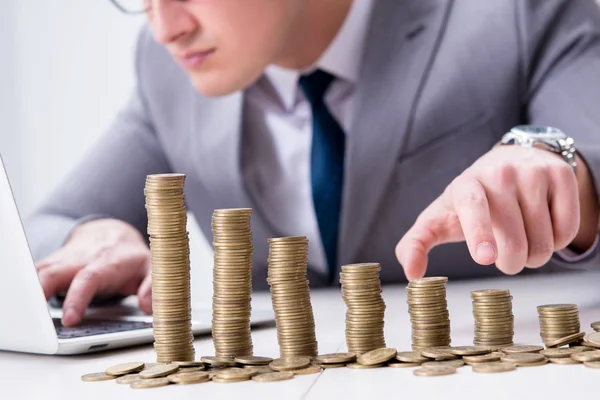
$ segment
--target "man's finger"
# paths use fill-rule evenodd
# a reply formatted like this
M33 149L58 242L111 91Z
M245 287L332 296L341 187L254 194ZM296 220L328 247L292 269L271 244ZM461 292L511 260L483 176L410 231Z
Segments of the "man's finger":
M42 269L37 273L46 298L46 300L58 292L67 290L71 282L82 266L77 264L72 264L56 263Z
M138 296L139 306L141 310L147 314L152 314L152 299L151 294L152 296L151 288L152 290L151 277L150 272L145 278L139 288L138 292Z
M482 265L489 265L495 262L497 255L497 249L492 226L489 204L484 186L475 178L466 177L457 179L452 186L452 194L454 209L457 213L464 237L473 260Z
M35 266L38 273L40 270L59 263L63 263L67 257L69 250L62 246L61 248L50 254L46 257L36 262Z
M396 256L403 268L406 276L410 280L419 278L424 276L427 265L429 251L435 246L443 243L454 242L463 240L463 236L457 216L447 198L448 195L447 190L427 208L423 211L414 224L399 242L396 248Z
M550 210L553 228L555 250L561 250L568 246L574 239L580 227L580 205L578 195L577 181L570 167L564 167L566 168L556 169L550 183Z

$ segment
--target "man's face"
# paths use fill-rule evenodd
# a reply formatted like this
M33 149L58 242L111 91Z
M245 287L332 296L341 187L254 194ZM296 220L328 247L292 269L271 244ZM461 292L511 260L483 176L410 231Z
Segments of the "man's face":
M219 96L243 89L258 79L267 65L275 61L285 49L285 45L297 17L304 7L306 0L190 0L183 2L168 0L148 0L149 9L148 18L156 41L164 45L178 64L187 71L195 88L201 93L207 96Z

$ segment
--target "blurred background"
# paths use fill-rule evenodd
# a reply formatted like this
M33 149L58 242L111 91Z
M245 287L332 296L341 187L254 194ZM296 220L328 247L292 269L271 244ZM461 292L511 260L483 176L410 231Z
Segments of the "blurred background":
M0 48L2 52L0 67L0 150L22 218L29 215L106 130L117 112L125 103L133 87L133 48L137 35L145 17L121 14L108 0L0 0ZM212 294L212 250L196 226L191 217L189 227L191 239L193 303L209 305Z

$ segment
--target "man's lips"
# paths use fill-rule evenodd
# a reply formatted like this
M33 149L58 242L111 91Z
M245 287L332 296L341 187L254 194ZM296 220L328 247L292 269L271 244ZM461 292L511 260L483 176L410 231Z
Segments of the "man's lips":
M197 51L191 51L178 55L177 58L184 67L190 69L196 68L200 66L211 54L215 52L216 49L212 48L207 50Z

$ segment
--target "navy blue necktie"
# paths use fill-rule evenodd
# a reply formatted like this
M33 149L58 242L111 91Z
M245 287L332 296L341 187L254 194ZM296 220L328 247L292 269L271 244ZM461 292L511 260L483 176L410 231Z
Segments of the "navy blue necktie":
M337 248L343 182L344 162L345 136L342 128L329 111L324 101L324 97L334 78L331 74L321 70L317 70L309 75L300 77L300 85L311 105L313 118L312 130L313 134L311 152L311 176L312 192L314 207L330 273L330 278L333 279L337 264Z

